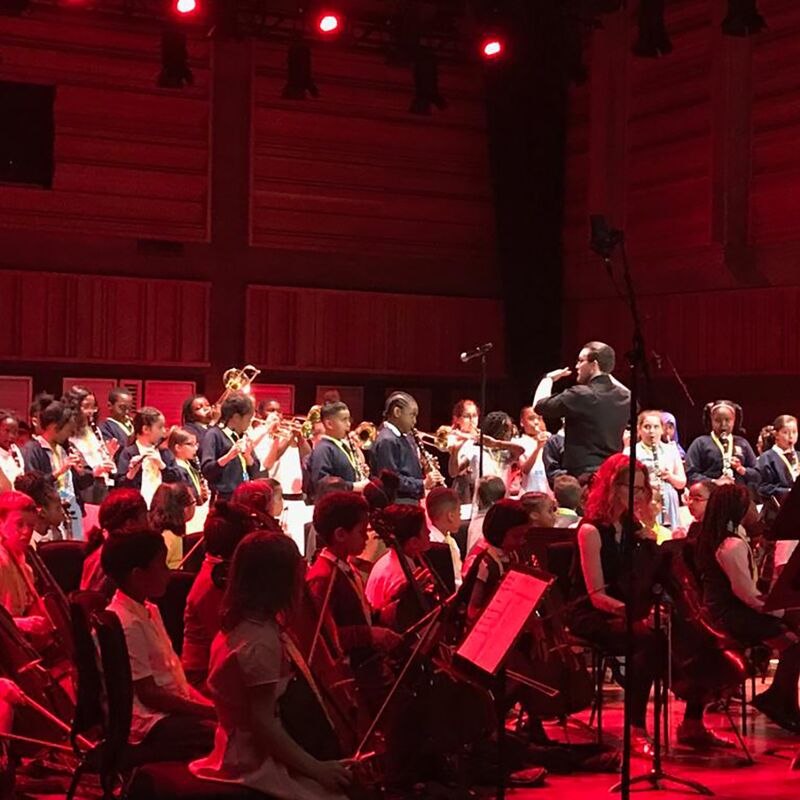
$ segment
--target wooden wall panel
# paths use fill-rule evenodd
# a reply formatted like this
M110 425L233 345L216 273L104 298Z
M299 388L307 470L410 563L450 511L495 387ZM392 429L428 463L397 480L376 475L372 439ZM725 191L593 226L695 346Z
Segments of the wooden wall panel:
M196 393L196 385L194 381L146 380L144 384L144 403L148 406L154 406L162 412L167 426L180 425L183 401Z
M709 5L690 0L676 0L668 4L667 21L674 46L674 52L662 59L630 58L630 94L626 134L627 154L625 173L627 195L624 225L632 254L648 254L707 245L711 240L712 204L712 112L711 104L712 22Z
M20 420L27 420L29 409L33 395L33 379L29 376L16 376L0 375L0 409L15 411Z
M5 289L0 295L0 361L52 361L90 363L163 365L195 367L208 365L208 333L209 283L171 280L147 280L62 274L1 271L0 282Z
M210 116L209 43L202 36L189 39L190 64L195 80L194 86L178 91L157 88L155 80L160 70L160 29L156 24L129 20L109 21L90 15L69 15L38 9L34 17L4 17L0 33L0 80L55 84L55 172L52 190L8 185L0 186L0 225L16 228L189 241L209 240L209 132Z
M651 296L642 298L640 306L648 351L669 356L680 373L688 377L763 375L796 375L800 358L800 287L772 287L768 288ZM616 349L619 363L624 371L624 353L630 349L631 331L629 313L619 300L610 300L599 303L592 299L572 300L567 304L567 317L571 322L565 331L565 357L571 365L584 342L596 339L606 341Z
M765 0L759 4L770 27L753 42L752 159L750 235L752 243L763 244L786 241L797 242L800 223L800 193L797 189L800 178L800 29L800 4L792 0Z
M313 49L313 70L321 97L304 101L284 101L279 97L286 80L286 47L270 43L256 45L256 74L254 88L251 218L250 237L253 245L304 250L332 250L345 253L461 259L468 265L494 262L494 226L485 129L486 124L480 73L464 68L440 68L440 85L450 105L444 114L435 110L429 118L408 113L412 92L410 69L389 67L376 57L320 47Z
M503 322L502 304L496 300L257 286L249 286L247 292L245 359L265 370L330 371L357 374L403 374L435 377L462 376L475 374L475 364L463 365L459 359L460 352L485 341L494 341L495 349L490 360L493 376L501 375L504 369Z

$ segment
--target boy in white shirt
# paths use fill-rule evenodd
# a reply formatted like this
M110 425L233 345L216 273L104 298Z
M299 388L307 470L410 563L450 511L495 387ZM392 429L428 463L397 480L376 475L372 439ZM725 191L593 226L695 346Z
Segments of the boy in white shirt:
M147 748L148 760L183 760L204 755L212 749L215 727L212 723L216 718L213 705L189 684L165 628L158 607L150 600L163 595L168 585L170 572L166 564L166 546L161 535L147 526L110 533L103 546L101 561L104 572L115 582L117 590L108 607L118 617L124 632L130 663L133 686L133 712L129 743Z
M454 490L439 486L431 490L427 496L425 503L430 525L430 542L447 544L450 550L456 588L460 587L462 580L462 560L458 545L453 537L458 531L461 524L459 499L457 494Z

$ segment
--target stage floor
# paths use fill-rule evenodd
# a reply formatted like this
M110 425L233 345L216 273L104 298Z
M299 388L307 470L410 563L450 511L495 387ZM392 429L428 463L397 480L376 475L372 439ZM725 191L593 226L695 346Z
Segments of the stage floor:
M742 749L714 751L714 755L699 756L691 751L672 747L663 764L664 771L678 777L697 781L708 787L719 799L800 800L800 771L789 772L789 758L795 748L800 748L800 738L784 731L753 710L748 711L748 735L744 738L756 764L742 767L743 755ZM536 789L508 790L507 797L520 799L553 797L559 800L584 800L609 796L609 789L617 780L615 775L575 773L569 776L549 775L544 787ZM607 686L603 725L606 742L621 745L622 715L622 691ZM723 714L706 714L707 721L720 735L733 736L726 718ZM673 742L675 727L682 717L683 703L673 702L669 710ZM678 788L657 792L652 796L667 799L693 796L690 791ZM637 758L632 760L632 775L638 775L648 772L650 765L649 761ZM586 741L584 733L569 728L569 736L574 741ZM784 745L787 749L778 756L766 755L764 751ZM547 727L552 738L564 739L561 729ZM740 708L737 703L732 709L737 726L740 721ZM646 784L632 788L632 792L644 793ZM580 714L577 718L588 721L588 714Z

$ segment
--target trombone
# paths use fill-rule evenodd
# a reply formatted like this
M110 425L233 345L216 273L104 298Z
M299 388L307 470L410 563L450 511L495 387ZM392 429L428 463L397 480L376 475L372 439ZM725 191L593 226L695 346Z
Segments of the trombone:
M248 364L241 368L232 367L224 372L222 377L224 388L223 392L214 405L218 407L224 402L231 393L238 392L242 392L249 393L251 384L261 374L261 370L250 364Z

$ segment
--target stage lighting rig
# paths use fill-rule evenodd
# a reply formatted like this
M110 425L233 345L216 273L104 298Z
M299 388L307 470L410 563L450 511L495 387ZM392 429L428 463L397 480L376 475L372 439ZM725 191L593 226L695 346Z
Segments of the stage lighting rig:
M638 16L638 36L632 50L635 55L648 58L655 58L669 54L674 49L666 29L664 14L664 0L640 0Z
M765 20L758 10L756 0L728 0L728 12L721 25L723 33L730 36L744 37L758 33L766 27Z

